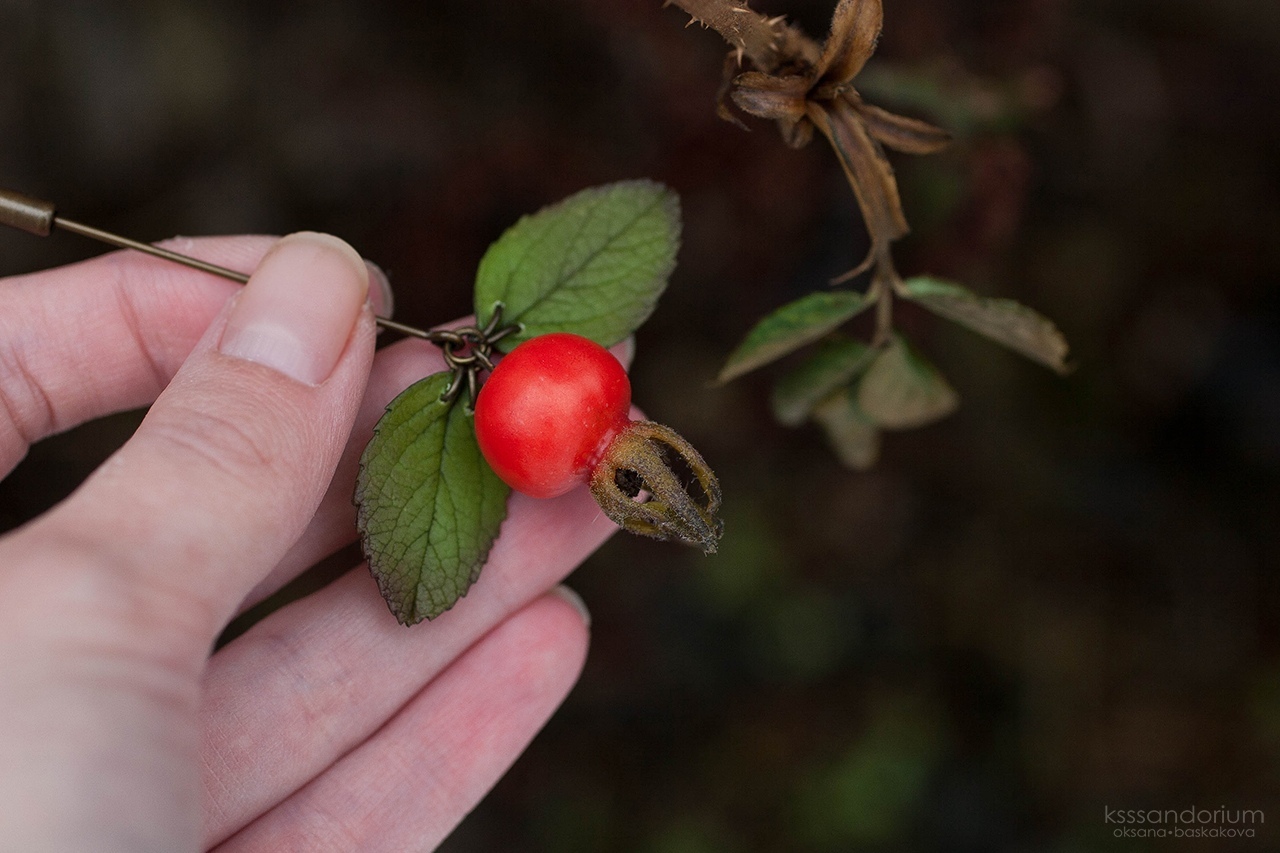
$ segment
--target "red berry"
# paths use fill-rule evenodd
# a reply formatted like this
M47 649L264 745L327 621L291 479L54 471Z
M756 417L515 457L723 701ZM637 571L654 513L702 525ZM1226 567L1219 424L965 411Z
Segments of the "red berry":
M517 491L539 498L555 497L588 480L612 438L627 426L631 389L625 370L608 350L588 338L568 333L553 333L533 338L517 346L497 364L478 395L475 408L475 429L482 454L501 479Z

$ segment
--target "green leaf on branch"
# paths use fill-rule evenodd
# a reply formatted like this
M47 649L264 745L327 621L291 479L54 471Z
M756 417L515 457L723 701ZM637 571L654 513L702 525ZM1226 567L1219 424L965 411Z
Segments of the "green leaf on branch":
M650 180L626 181L586 190L522 219L499 238L487 251L478 269L475 290L475 313L482 328L489 320L497 303L504 304L503 323L522 325L521 332L503 339L497 347L505 352L529 338L555 331L574 332L609 347L627 337L649 317L674 268L681 227L678 196L669 189Z
M840 388L849 384L869 366L877 351L858 341L842 337L835 337L819 343L813 354L776 384L772 399L773 411L779 422L788 426L798 426L808 419L818 405Z
M855 316L872 303L862 294L851 291L834 291L809 294L776 310L758 323L728 359L717 380L722 383L729 381L786 355L821 338Z
M959 401L958 395L936 369L901 337L895 335L870 365L859 386L857 401L862 409L877 426L888 429L906 429L925 425L945 417L957 408Z
M845 387L826 397L812 412L813 419L821 426L837 456L843 464L856 470L866 470L873 466L879 456L880 442L880 433L876 425L857 402L853 387Z
M435 373L409 387L388 406L363 454L356 489L357 523L371 570L390 609L401 623L408 625L435 617L452 607L477 578L505 516L509 488L494 474L478 449L472 418L461 403L440 401L451 380L450 372Z
M1066 362L1069 346L1063 335L1049 319L1030 308L1010 299L980 297L960 285L928 277L916 277L903 282L901 290L902 295L938 314L1014 350L1060 374L1068 373L1069 368Z

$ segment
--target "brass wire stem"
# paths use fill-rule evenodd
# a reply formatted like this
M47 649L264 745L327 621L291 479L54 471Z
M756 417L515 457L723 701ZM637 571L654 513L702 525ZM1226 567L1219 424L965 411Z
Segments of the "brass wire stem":
M248 274L222 267L193 257L129 238L58 216L52 203L32 198L11 190L0 189L0 223L39 236L49 236L55 227L116 247L140 252L243 284L248 283ZM379 316L374 319L379 326L405 335L415 337L439 344L444 340L439 331L427 331Z

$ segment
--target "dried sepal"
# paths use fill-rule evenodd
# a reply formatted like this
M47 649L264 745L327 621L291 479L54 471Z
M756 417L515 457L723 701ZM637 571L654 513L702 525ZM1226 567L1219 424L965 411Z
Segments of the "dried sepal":
M849 101L841 99L830 112L819 104L810 102L808 114L811 121L830 142L855 193L874 246L880 247L907 234L909 230L903 211L893 170L879 144L870 135Z
M784 140L790 148L803 148L813 139L813 127L807 116L806 97L809 78L795 75L783 76L768 75L758 72L749 72L736 76L730 94L735 104L746 113L775 121Z
M857 75L874 52L883 21L883 12L881 0L841 0L833 14L831 29L813 76L815 81L828 82L841 86L848 83Z
M869 134L880 143L900 152L921 155L935 153L946 147L953 140L950 133L924 121L894 114L858 99L853 105L866 126Z
M675 540L699 547L706 553L715 553L724 526L718 516L721 502L721 492L718 480L696 449L670 428L647 421L634 421L610 441L601 460L593 469L590 486L594 498L608 517L623 528L631 532L664 540ZM693 474L700 493L696 498L672 470L667 453L677 456ZM648 499L641 502L635 499L643 493L648 493Z
M772 73L794 74L799 73L807 73L819 63L823 50L822 45L815 41L794 25L781 25L780 30L780 37L777 66L771 69L761 68ZM774 21L783 21L781 17Z
M728 99L747 114L776 122L786 144L797 149L810 143L816 129L829 140L856 196L873 243L865 262L835 281L845 281L873 266L886 266L885 274L893 278L887 246L908 233L895 176L881 145L909 153L932 153L950 142L949 134L920 120L898 116L863 102L851 83L874 51L883 22L882 0L841 0L834 11L829 36L821 45L778 18L767 19L730 0L669 0L716 30L736 49L726 64L724 81L716 101L719 116L740 125L728 106ZM752 50L745 45L743 29L769 33L769 50ZM753 68L730 77L744 57Z
M758 117L773 120L796 122L806 116L806 97L809 86L808 78L801 76L774 76L754 71L736 76L731 94L733 102L745 112Z
M750 131L749 127L736 115L730 107L730 102L736 79L740 71L741 64L736 52L726 55L722 72L722 80L716 95L716 112L718 117L746 131Z
M873 242L863 260L854 267L847 271L830 279L828 283L832 287L854 280L875 265L881 255L882 247L873 241Z
M784 141L790 148L799 149L806 147L813 140L814 130L813 124L807 116L795 122L779 122L779 131Z

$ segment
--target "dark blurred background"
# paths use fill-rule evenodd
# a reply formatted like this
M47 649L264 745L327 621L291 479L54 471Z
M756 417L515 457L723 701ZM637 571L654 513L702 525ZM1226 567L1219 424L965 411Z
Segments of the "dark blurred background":
M523 759L447 843L446 851L1109 850L1263 848L1280 842L1280 658L1276 565L1280 538L1280 203L1278 199L1280 6L1271 0L887 0L882 47L859 84L869 100L948 126L958 143L938 157L894 157L913 233L896 253L905 274L929 272L1032 305L1055 319L1072 342L1078 370L1065 381L967 332L903 307L900 321L963 396L960 413L931 428L887 436L883 460L868 474L840 469L816 429L783 430L768 415L769 371L708 389L725 355L759 316L852 266L867 247L855 204L829 149L788 150L765 123L743 133L713 115L724 44L657 0L330 2L0 0L0 185L56 200L68 216L139 237L320 229L341 235L392 273L400 320L426 327L467 312L473 271L486 245L519 216L588 185L643 175L670 183L684 198L685 242L671 288L639 339L634 396L653 418L682 430L720 472L727 493L725 546L715 557L619 535L571 578L595 614L593 648L581 684ZM14 526L58 500L131 431L136 413L113 417L42 444L0 488L0 529ZM1259 842L1117 840L1104 809L1188 808L1264 809ZM77 238L0 233L0 274L56 266L100 251ZM834 0L761 1L822 35Z

